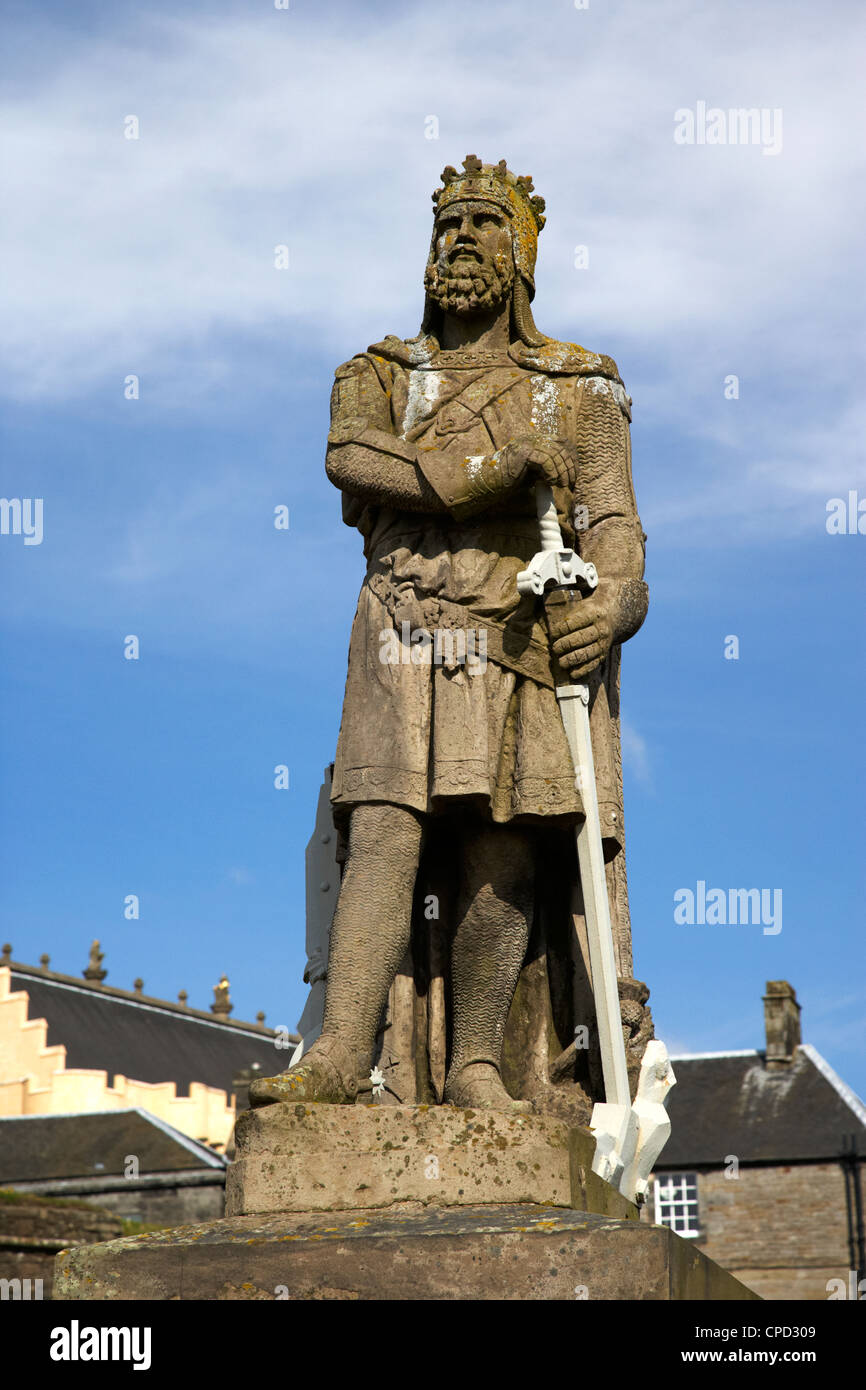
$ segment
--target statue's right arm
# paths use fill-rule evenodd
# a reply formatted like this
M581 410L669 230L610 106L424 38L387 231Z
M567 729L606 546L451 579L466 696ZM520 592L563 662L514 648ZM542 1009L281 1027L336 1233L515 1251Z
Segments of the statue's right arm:
M362 502L399 510L427 513L445 513L448 509L417 468L414 458L396 452L395 447L403 443L394 437L381 439L373 437L379 432L367 430L358 439L342 444L329 442L326 460L327 477L341 490Z
M358 357L338 369L331 399L331 422L326 459L326 473L331 482L347 496L365 504L421 513L444 513L448 508L417 466L418 455L415 445L397 436L391 422L388 396L375 370L366 358Z

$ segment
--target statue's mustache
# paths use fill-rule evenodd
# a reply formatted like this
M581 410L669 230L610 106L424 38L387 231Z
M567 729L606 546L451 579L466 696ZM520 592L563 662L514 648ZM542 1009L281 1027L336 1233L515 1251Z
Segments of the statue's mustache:
M454 263L461 257L466 258L468 257L483 265L490 263L490 258L479 248L472 246L462 245L453 248L449 254L448 259L449 265Z

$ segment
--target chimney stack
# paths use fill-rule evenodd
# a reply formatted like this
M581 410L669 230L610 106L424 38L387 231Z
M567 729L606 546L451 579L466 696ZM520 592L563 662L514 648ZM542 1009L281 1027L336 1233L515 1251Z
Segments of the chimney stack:
M786 981L767 981L766 993L763 997L766 1040L766 1066L772 1070L790 1065L795 1057L797 1047L801 1042L800 1007L793 987Z

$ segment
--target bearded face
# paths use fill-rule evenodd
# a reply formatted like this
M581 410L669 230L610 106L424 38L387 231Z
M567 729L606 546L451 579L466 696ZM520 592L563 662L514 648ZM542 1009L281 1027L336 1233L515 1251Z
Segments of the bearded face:
M509 295L514 277L514 267L510 228L507 217L491 204L467 202L453 204L441 214L436 223L436 256L425 272L425 286L428 293L446 312L461 316L470 316L494 311Z

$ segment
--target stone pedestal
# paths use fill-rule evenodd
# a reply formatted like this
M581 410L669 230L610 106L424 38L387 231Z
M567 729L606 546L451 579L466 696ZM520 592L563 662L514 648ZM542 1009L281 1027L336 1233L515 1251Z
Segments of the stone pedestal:
M228 1173L226 1219L64 1251L57 1257L54 1297L61 1300L477 1299L594 1299L750 1298L752 1293L670 1230L639 1221L637 1208L590 1170L595 1142L589 1133L548 1117L440 1107L331 1106L296 1104L275 1105L240 1115L236 1135L237 1160Z
M595 1141L589 1132L548 1117L439 1106L397 1107L360 1106L350 1107L300 1103L275 1105L241 1114L236 1125L236 1160L227 1173L226 1216L245 1216L297 1211L326 1212L383 1208L403 1201L438 1206L473 1206L486 1203L531 1203L580 1209L627 1219L637 1217L637 1208L591 1172Z
M574 1211L563 1206L492 1205L385 1210L350 1213L238 1217L75 1249L57 1256L54 1299L67 1300L554 1300L731 1300L757 1297L737 1280L667 1228Z

